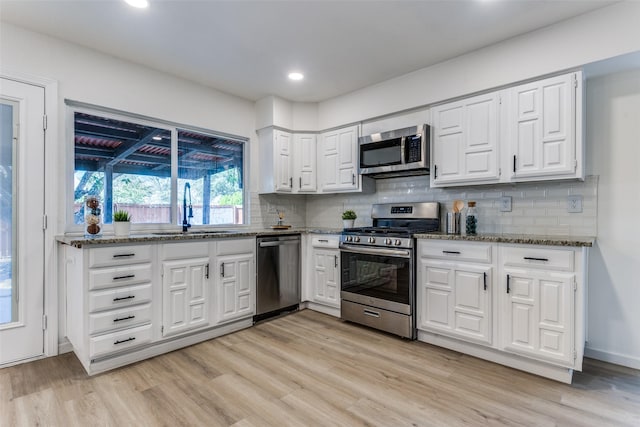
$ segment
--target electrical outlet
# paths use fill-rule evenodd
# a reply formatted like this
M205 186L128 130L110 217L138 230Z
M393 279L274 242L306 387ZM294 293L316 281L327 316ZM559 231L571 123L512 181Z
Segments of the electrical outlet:
M570 213L581 213L583 210L582 204L583 200L583 196L581 195L571 195L567 197L567 212Z
M510 196L502 196L500 200L500 211L503 212L511 212L512 210L512 197Z

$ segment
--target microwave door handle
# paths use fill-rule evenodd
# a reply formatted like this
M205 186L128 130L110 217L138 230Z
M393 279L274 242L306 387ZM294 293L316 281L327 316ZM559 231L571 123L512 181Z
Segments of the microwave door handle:
M406 157L405 152L406 154L405 148L406 136L402 136L404 137L401 137L401 142L400 147L401 153L400 157L401 159L401 164L405 164L406 162Z

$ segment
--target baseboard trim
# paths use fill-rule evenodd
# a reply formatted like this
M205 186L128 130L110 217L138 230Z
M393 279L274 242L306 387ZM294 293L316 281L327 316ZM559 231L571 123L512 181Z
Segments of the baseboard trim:
M640 369L640 358L635 357L606 351L587 347L585 349L585 356L594 359L610 363L627 367L634 369Z
M73 351L73 347L71 343L65 337L64 341L58 343L58 355L68 353Z

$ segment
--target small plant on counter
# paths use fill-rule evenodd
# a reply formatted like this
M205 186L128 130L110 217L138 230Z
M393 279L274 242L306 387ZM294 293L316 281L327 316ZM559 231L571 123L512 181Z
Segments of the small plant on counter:
M129 213L127 211L123 210L118 210L114 212L113 217L114 222L129 222L131 221L131 217Z
M342 219L345 220L354 220L358 217L357 216L354 210L345 210L342 214Z

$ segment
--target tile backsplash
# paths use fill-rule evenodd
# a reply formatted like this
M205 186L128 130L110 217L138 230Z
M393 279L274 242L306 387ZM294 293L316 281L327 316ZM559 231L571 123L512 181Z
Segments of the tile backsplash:
M598 176L589 176L583 181L557 181L460 187L441 189L430 189L427 177L412 177L377 180L375 193L371 194L283 195L250 193L251 228L267 228L278 221L277 209L285 213L285 223L297 227L342 228L341 212L352 208L358 215L354 226L371 225L371 205L375 203L434 201L440 202L442 215L451 208L453 200L476 201L479 219L478 232L483 233L504 233L581 236L595 236L597 232L597 210ZM568 195L582 195L582 213L567 213L567 199ZM500 200L501 196L512 196L512 212L500 212Z

